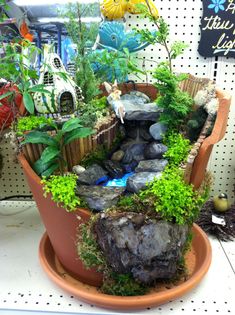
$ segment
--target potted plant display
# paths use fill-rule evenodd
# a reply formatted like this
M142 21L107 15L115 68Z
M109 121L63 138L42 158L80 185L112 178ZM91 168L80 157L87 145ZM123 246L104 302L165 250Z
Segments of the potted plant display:
M212 146L224 137L231 98L223 92L218 91L212 82L173 72L173 61L187 48L183 42L169 43L169 29L166 22L153 11L152 1L136 5L136 10L156 26L156 31L151 32L147 29L135 30L138 42L162 45L167 53L167 59L158 63L153 73L154 85L111 82L101 82L100 95L91 97L91 85L86 91L86 99L78 102L75 112L68 117L48 115L30 116L19 119L14 128L17 134L20 148L19 159L47 231L40 244L40 257L43 267L52 279L67 291L99 306L122 309L133 309L160 304L183 294L195 286L207 272L211 258L211 249L205 234L194 223L203 204L209 196L211 177L205 173ZM32 114L34 106L33 92L47 93L44 86L31 86L26 81L19 86L27 110ZM90 56L81 48L83 41L78 43L78 57L83 66L92 71ZM126 66L135 71L127 52ZM78 31L82 40L83 27L79 24ZM85 87L84 76L76 75ZM100 64L106 58L99 58ZM80 74L87 74L83 68Z

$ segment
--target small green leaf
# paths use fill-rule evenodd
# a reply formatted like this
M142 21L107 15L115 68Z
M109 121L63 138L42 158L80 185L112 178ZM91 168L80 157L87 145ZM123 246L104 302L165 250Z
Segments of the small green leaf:
M43 152L41 156L41 160L45 163L51 162L53 160L60 154L60 150L57 148L53 146L50 146L46 148Z
M82 127L81 123L80 125L81 120L78 118L73 118L69 120L63 124L62 131L64 133L69 132L80 127Z
M72 141L79 138L84 138L94 133L94 131L90 128L80 128L73 130L65 135L64 140L64 144L68 144Z
M33 114L34 112L34 103L32 97L28 92L24 92L23 95L23 100L25 107L30 114Z
M55 170L59 168L59 163L55 162L50 166L50 167L43 172L42 172L41 176L50 177L48 176L52 175Z
M25 139L21 144L33 143L49 145L50 146L58 147L59 145L59 143L54 139L46 133L44 132L38 131L34 131L25 135Z

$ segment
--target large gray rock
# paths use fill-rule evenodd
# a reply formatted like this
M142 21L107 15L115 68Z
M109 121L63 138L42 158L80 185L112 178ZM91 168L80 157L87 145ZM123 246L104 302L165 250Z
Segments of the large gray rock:
M153 139L149 132L149 128L152 122L146 121L125 121L125 125L126 135L128 138L131 138L137 141L148 141L153 140Z
M169 162L165 159L156 159L152 160L146 160L140 161L136 169L134 170L138 173L139 172L162 172L165 168L168 163Z
M145 93L135 90L134 90L129 93L132 97L134 95L142 99L144 103L150 103L151 100L150 99Z
M124 117L125 120L144 120L155 121L159 118L160 114L163 111L155 104L157 103L143 103L139 104L135 102L133 102L129 100L123 100L122 102L125 109L125 113L126 113Z
M146 188L147 183L151 182L152 181L156 178L156 179L160 178L161 174L161 172L139 172L141 173L137 173L129 177L127 181L127 185L126 189L131 192L136 193L145 188Z
M163 158L164 152L165 154L167 150L167 146L166 146L161 143L156 142L152 142L146 146L144 153L145 159L159 159Z
M150 126L149 131L150 135L156 140L161 141L163 138L167 130L167 129L166 125L165 125L160 122L159 122L157 123L156 123Z
M77 186L76 193L78 196L84 198L84 199L87 203L90 209L98 211L102 211L116 205L120 197L124 192L125 188L118 187L114 187L92 186Z
M177 264L182 254L182 250L187 238L188 230L187 226L178 225L163 221L157 221L153 219L146 218L144 214L130 213L102 213L94 225L94 230L97 236L97 240L109 264L115 273L131 273L136 280L147 284L151 283L158 279L169 279L173 277L177 270Z
M125 153L123 158L122 161L123 164L128 164L132 162L132 161L136 161L138 162L142 160L144 160L144 151L147 144L145 143L147 142L137 143L133 142L129 142L129 143L122 145L122 149L125 150Z
M97 164L93 164L93 165L89 167L81 174L80 175L77 180L78 184L93 185L95 185L104 182L108 180L108 172L101 167L101 166Z

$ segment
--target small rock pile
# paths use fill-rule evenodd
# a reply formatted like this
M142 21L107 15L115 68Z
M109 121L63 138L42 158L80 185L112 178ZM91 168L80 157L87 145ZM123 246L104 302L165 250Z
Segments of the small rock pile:
M90 208L98 211L103 210L117 203L119 197L123 194L125 190L130 193L136 193L145 188L147 183L151 181L155 178L159 178L167 164L167 160L163 158L164 154L168 149L162 142L163 137L166 132L166 127L160 122L155 123L159 118L161 111L155 103L151 103L147 95L137 91L133 91L121 97L125 108L125 124L120 127L125 137L117 151L113 152L109 160L103 161L102 165L95 164L89 167L85 170L78 166L74 166L73 171L79 176L78 181L77 193L79 197L84 197ZM115 187L103 187L106 182L110 179L116 179L121 178L127 173L131 175L126 177L126 187ZM112 190L114 195L112 197Z

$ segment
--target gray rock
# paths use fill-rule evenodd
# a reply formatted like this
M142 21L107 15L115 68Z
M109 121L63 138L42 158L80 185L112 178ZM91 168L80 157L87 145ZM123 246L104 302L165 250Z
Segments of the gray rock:
M77 181L79 185L80 184L91 185L96 185L100 183L105 182L108 180L108 175L107 177L108 172L101 167L101 166L97 164L93 164L93 165L89 167L79 176Z
M145 103L150 103L151 100L150 99L145 93L135 90L132 91L128 94L133 95L134 95L141 98L145 100Z
M123 158L122 161L123 164L128 164L132 162L133 161L135 161L140 162L138 161L144 160L144 152L146 145L146 143L139 143L131 142L128 144L126 144L125 149L125 153ZM124 148L124 146L121 147Z
M112 154L111 160L116 162L120 162L124 156L125 152L124 154L124 151L120 150L117 151Z
M155 104L157 103L145 103L147 104L141 103L142 104L134 103L129 100L123 100L122 103L125 109L125 114L126 112L124 119L127 120L142 120L140 121L146 120L151 121L155 121L159 118L160 114L163 111Z
M133 139L137 141L148 141L153 140L153 139L149 132L149 129L151 122L147 121L128 121L126 120L125 122L126 136Z
M76 193L78 196L84 198L88 205L90 209L98 211L102 211L116 205L119 200L120 196L124 193L125 189L126 188L118 187L113 187L93 186L77 186Z
M140 161L136 169L134 170L138 173L139 172L162 172L165 168L168 163L169 162L165 159L156 159L152 160L146 160Z
M156 123L152 125L151 126L149 130L150 135L156 140L161 141L163 138L167 130L167 129L166 125L165 125L160 122Z
M94 226L94 230L97 236L97 240L109 264L115 273L131 273L136 280L147 284L151 283L157 279L171 279L175 274L177 270L177 263L181 257L183 248L187 238L188 230L187 226L178 225L163 221L157 221L153 219L146 218L143 214L132 213L102 213L99 217Z
M144 154L145 158L148 159L161 159L166 152L167 150L167 146L166 146L161 143L155 142L151 142L153 143L148 144L145 149Z
M75 165L75 167L74 165L72 169L73 173L76 173L74 174L79 175L83 173L86 169L83 167L79 165Z
M108 161L104 161L103 164L105 168L108 172L108 174L111 176L109 177L116 178L120 178L124 176L124 172L121 166L118 162L110 161L112 160L106 160Z
M134 104L138 105L142 105L142 104L146 103L146 99L144 98L139 97L135 95L125 94L121 96L121 100L125 101L129 101Z
M137 193L142 189L146 188L146 184L152 181L156 178L160 178L161 174L161 172L139 172L129 177L127 181L127 185L126 189L131 192L136 193Z

